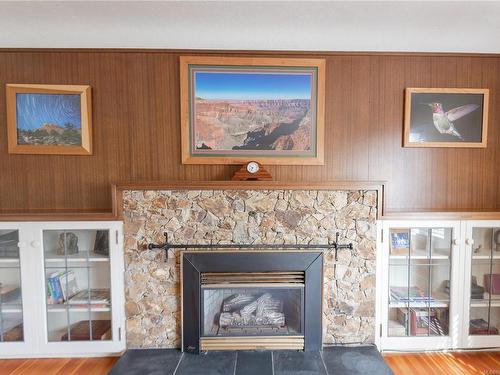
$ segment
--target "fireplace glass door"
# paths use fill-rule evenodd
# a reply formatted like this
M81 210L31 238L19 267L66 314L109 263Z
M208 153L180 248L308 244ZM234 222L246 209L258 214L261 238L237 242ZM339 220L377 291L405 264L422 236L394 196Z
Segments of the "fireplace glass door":
M201 278L207 282L202 287L201 301L202 315L201 329L203 337L240 336L274 336L303 335L304 295L303 273L294 274L291 281L289 275L264 273L258 275L252 274L223 274Z

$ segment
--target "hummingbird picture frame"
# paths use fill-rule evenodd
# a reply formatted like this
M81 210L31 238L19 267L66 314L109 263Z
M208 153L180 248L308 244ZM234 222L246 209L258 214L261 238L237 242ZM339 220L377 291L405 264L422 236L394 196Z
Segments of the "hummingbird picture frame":
M487 148L488 107L489 99L489 89L455 88L406 88L405 95L404 134L403 147L444 147L467 148Z

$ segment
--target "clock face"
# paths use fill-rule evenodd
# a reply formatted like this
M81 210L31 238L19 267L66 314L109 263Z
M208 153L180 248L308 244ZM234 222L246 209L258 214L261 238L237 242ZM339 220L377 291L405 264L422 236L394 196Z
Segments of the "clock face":
M247 171L252 174L258 172L260 168L259 169L259 164L256 162L249 162L246 167Z

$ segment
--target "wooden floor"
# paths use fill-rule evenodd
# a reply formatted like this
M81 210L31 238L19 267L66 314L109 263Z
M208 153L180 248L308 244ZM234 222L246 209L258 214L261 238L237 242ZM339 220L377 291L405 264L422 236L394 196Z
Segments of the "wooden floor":
M460 353L451 353L393 354L384 354L384 358L395 374L396 375L456 375L500 375L500 352L465 352Z
M110 370L119 357L105 357L103 358L68 358L46 359L18 359L0 360L0 375L30 375L34 374L51 375L106 375Z
M474 353L393 354L384 354L384 358L396 375L500 375L500 352L476 352ZM30 375L34 374L51 375L106 375L113 366L118 358L114 357L104 358L79 358L57 359L26 359L0 360L0 375Z

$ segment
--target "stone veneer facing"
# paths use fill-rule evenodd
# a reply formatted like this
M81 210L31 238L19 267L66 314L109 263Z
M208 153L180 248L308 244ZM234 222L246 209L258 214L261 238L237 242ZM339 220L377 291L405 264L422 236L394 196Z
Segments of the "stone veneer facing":
M341 233L340 242L353 242L354 250L339 250L336 265L333 252L325 252L324 273L324 285L323 326L325 343L373 342L375 330L375 287L377 191L272 190L182 190L178 191L124 191L125 248L125 281L127 345L131 348L141 348L180 347L181 336L179 251L171 251L167 260L163 251L146 249L148 243L164 243L163 233L168 232L170 243L187 244L235 243L324 244L335 240L337 230Z

